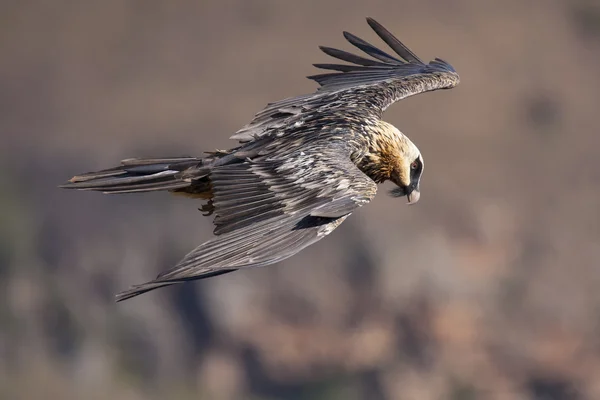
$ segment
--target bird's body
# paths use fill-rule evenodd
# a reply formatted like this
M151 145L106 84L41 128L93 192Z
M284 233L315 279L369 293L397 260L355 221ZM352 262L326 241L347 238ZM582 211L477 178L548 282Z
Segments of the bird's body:
M364 58L338 50L321 47L326 54L358 65L315 64L320 68L337 71L309 77L322 85L317 92L272 103L232 137L240 144L231 150L213 152L202 158L186 157L158 159L131 159L112 169L80 175L73 178L63 187L117 193L163 190L206 200L201 210L211 216L214 212L215 237L192 251L175 267L160 274L155 280L134 287L116 297L123 300L162 286L227 273L243 267L269 265L289 257L330 233L358 207L368 203L375 195L378 183L390 180L398 186L392 194L407 197L410 204L419 200L419 183L423 167L423 159L417 147L395 127L381 120L382 113L392 103L408 96L427 91L452 87L459 83L458 75L448 63L437 59L426 65L378 23L368 18L369 25L403 60L391 56L349 33L343 33L349 42L380 61Z

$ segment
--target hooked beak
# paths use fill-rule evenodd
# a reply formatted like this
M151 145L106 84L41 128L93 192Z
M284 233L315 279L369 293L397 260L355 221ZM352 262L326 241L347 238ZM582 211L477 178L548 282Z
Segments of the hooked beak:
M420 198L420 191L416 189L415 189L408 194L406 196L408 200L408 204L410 205L414 204L418 202Z

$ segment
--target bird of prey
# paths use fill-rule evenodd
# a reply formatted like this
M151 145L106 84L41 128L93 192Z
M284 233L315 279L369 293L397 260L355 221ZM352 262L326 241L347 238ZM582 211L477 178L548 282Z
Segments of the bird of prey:
M225 151L207 152L205 156L123 160L118 167L76 176L60 187L114 193L168 191L204 200L201 211L214 216L214 238L198 246L173 267L159 274L156 279L134 286L116 296L118 302L160 287L223 274L247 267L266 266L288 258L332 232L357 208L366 204L375 196L378 184L390 179L397 187L390 193L394 196L406 196L410 205L420 199L419 185L424 166L420 150L397 128L381 119L383 113L392 103L413 95L429 91L452 88L459 83L459 76L450 64L438 58L425 63L373 18L366 18L370 27L397 54L391 55L348 32L343 33L346 40L371 58L328 47L319 47L324 53L348 64L313 64L328 72L307 77L320 85L316 92L271 103L230 138L238 141L235 147Z

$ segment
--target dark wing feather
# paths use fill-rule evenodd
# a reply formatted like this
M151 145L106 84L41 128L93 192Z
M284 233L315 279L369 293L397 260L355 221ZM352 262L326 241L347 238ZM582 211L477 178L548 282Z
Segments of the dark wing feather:
M343 32L344 37L353 45L371 56L380 60L385 63L402 63L404 62L390 55L379 49L362 39L348 32Z
M377 185L354 165L348 157L342 158L339 152L324 154L322 150L311 152L306 149L300 153L286 156L285 159L253 161L217 167L211 174L214 197L216 237L201 245L191 252L175 267L162 273L153 281L133 287L117 296L118 302L159 287L233 271L243 267L263 266L275 263L291 256L324 237L334 229L356 208L368 202L374 197Z
M401 42L392 34L379 23L372 18L368 17L367 21L370 26L383 41L391 48L401 57L408 62L424 64L424 62L418 57L407 47Z
M360 70L366 70L374 68L374 67L361 66L351 65L336 64L324 63L317 63L312 65L314 66L321 69L332 70L343 72L350 72Z
M314 75L307 77L317 82L320 86L316 93L286 99L270 104L255 116L253 120L230 138L244 143L254 140L258 137L279 134L281 130L302 123L309 115L317 113L324 116L334 113L343 114L345 108L351 108L354 113L360 111L371 116L381 117L384 110L395 102L413 95L434 90L451 88L459 84L459 76L450 64L437 58L428 63L424 62L378 22L371 18L367 18L368 24L375 32L399 57L391 55L360 38L345 31L343 36L353 45L375 59L366 58L343 50L320 46L321 51L332 57L351 64L338 64L328 63L314 64L315 67L333 72Z
M342 50L337 49L324 46L318 47L326 54L330 56L338 59L344 61L363 66L384 66L385 64L356 55Z

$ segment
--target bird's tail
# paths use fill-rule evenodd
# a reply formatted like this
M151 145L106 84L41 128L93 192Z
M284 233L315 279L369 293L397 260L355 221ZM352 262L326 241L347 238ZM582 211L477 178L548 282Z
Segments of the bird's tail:
M211 188L207 178L205 183L202 178L208 176L209 170L202 158L180 157L178 158L141 159L127 159L122 161L120 166L95 172L91 172L75 176L66 183L60 186L61 188L99 191L112 194L168 190L176 192L182 192L189 195L202 194Z

